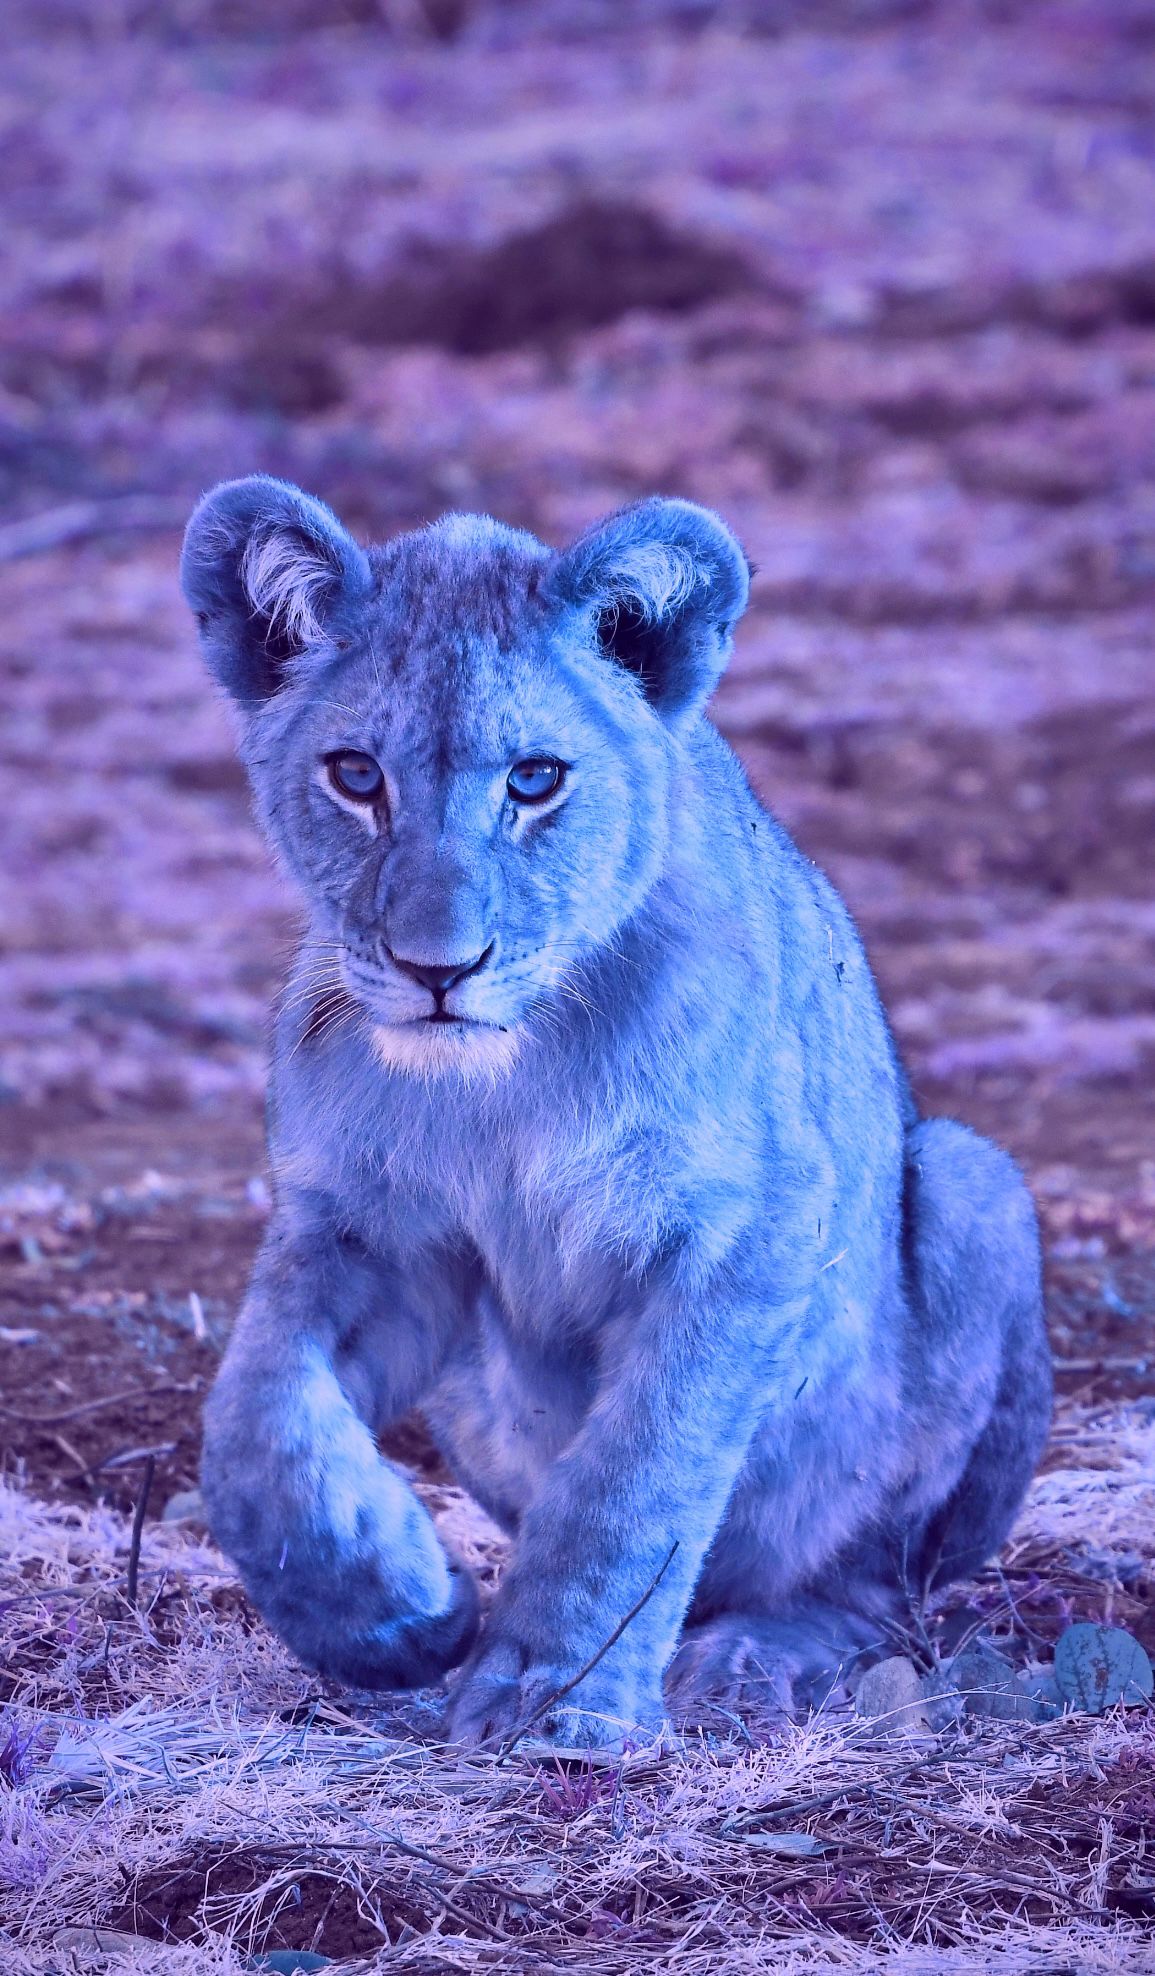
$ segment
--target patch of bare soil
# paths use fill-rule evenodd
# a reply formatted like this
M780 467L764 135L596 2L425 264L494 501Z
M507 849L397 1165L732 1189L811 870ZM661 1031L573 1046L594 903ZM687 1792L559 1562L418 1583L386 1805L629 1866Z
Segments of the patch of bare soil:
M258 1123L248 1109L188 1120L176 1140L148 1115L79 1126L41 1111L33 1122L0 1111L0 1145L19 1143L23 1161L41 1145L31 1178L8 1186L0 1206L0 1432L7 1466L43 1494L81 1503L98 1499L131 1510L151 1457L150 1512L197 1484L200 1409L244 1286L268 1208ZM389 1438L389 1452L431 1475L441 1472L435 1453L417 1424L403 1424ZM166 1158L166 1172L145 1163L151 1153Z
M305 1949L337 1959L365 1956L391 1941L388 1925L379 1926L360 1913L356 1892L346 1884L267 1851L210 1847L128 1880L123 1901L108 1914L108 1926L157 1942L192 1941L244 1904L247 1923L243 1939L254 1951ZM396 1931L424 1919L421 1908L399 1896L388 1902L384 1886L374 1891Z

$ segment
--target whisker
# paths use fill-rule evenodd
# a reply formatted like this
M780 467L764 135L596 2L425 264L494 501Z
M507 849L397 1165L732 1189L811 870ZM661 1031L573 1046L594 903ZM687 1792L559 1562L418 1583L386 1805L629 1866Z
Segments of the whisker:
M291 1061L305 1043L319 1043L330 1040L344 1028L351 1032L363 1019L365 1011L349 997L343 997L340 1006L320 1011L318 1019L306 1025L285 1061Z
M295 1006L325 990L345 986L340 970L334 969L324 974L315 974L305 979L288 983L282 991L277 1005L283 1009Z

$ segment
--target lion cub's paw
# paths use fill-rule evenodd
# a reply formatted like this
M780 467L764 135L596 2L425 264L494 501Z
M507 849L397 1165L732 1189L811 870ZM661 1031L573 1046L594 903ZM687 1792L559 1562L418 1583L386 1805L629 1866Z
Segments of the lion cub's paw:
M755 1715L768 1720L796 1718L842 1694L844 1675L871 1634L864 1621L836 1615L825 1626L798 1620L732 1615L693 1628L686 1632L665 1677L673 1719L684 1726L709 1720L713 1708Z
M648 1740L661 1728L665 1711L659 1694L640 1699L609 1678L599 1681L597 1668L559 1697L578 1669L560 1664L533 1663L521 1671L523 1658L516 1646L501 1642L485 1643L461 1672L451 1691L446 1720L449 1741L498 1749L515 1738L519 1749L600 1748L617 1752L640 1738Z
M715 1707L786 1719L795 1714L798 1702L795 1685L799 1672L798 1660L755 1628L723 1623L695 1628L684 1637L665 1678L673 1718L684 1726L707 1718Z

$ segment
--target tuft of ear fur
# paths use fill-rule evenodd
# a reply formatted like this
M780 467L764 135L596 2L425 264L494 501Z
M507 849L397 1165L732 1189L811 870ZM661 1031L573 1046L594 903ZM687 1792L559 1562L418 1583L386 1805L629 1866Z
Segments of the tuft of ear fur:
M371 590L368 558L325 505L292 485L262 475L221 484L201 500L188 525L181 560L182 587L200 628L203 649L210 669L240 705L251 711L272 696L285 681L290 663L334 637Z
M729 656L734 625L747 603L751 567L736 539L715 513L688 501L655 497L626 508L591 529L557 559L544 586L557 600L589 609L597 643L605 656L634 674L657 711L669 719L699 708L713 690Z

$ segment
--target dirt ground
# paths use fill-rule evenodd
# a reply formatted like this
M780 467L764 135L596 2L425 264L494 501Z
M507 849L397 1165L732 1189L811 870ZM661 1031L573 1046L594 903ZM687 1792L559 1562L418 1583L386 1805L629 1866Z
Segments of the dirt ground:
M734 523L758 568L751 610L714 710L761 794L840 884L863 929L922 1102L996 1133L1026 1165L1042 1214L1063 1406L1155 1404L1155 657L1155 7L1146 1L761 4L289 5L272 33L257 0L189 0L180 7L20 2L0 70L0 532L0 1262L0 1460L46 1500L132 1508L151 1454L150 1516L196 1479L199 1409L267 1211L260 1128L266 1010L293 939L293 903L256 840L224 713L203 677L175 580L182 516L214 478L261 468L300 479L366 534L383 534L453 507L484 508L560 542L605 509L655 489L707 501ZM1155 1579L1133 1576L1127 1620L1155 1649ZM1102 1591L1084 1578L1062 1595L1093 1615ZM396 1444L416 1465L433 1465L415 1425Z

